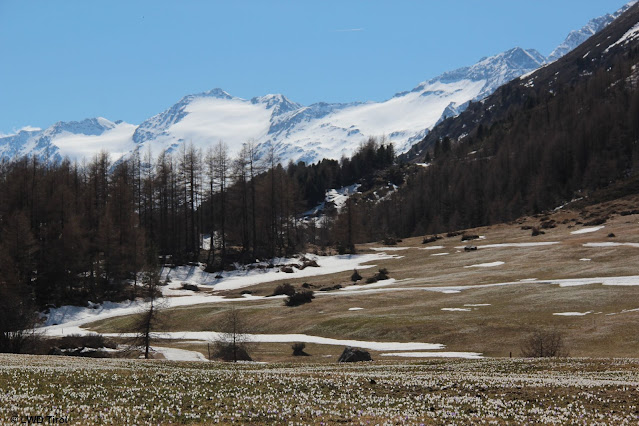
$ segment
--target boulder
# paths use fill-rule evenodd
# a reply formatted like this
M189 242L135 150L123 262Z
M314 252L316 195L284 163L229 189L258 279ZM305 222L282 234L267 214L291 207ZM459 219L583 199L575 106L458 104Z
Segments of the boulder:
M338 362L354 362L369 361L373 361L369 352L359 348L346 347L341 355L338 360Z

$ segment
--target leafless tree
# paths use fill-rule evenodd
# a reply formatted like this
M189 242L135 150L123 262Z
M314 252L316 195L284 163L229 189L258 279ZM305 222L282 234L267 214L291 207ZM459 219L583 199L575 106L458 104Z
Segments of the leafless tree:
M234 307L232 307L225 312L218 326L220 331L217 337L213 342L214 350L213 357L222 359L226 361L236 362L240 360L252 360L249 354L250 337L248 333L248 325L240 310Z
M555 330L536 330L523 341L521 345L521 352L522 356L531 358L546 357L560 357L568 355L562 334Z
M161 319L162 309L166 306L160 299L160 292L159 288L160 282L160 277L156 268L149 268L142 273L142 284L148 305L144 309L137 317L133 325L134 336L131 340L129 347L132 349L139 348L143 350L145 359L149 358L150 347L154 337L154 333L161 324Z

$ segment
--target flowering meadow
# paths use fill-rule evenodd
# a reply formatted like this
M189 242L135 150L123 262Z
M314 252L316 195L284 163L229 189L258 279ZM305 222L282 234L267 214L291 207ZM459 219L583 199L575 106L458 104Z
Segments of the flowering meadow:
M421 362L374 362L344 365L236 364L24 356L20 355L0 355L0 422L4 424L26 422L29 416L43 416L67 424L158 424L162 423L321 424L348 423L363 424L516 424L536 422L554 424L637 424L639 420L639 360L629 359L602 360L590 359L528 360L520 359L436 360Z

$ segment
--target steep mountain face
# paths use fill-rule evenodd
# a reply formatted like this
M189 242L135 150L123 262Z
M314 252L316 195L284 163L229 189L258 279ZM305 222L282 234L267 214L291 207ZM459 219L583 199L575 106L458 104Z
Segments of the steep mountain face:
M111 122L103 118L86 119L80 122L58 123L44 131L22 131L15 135L0 138L0 157L13 158L28 154L58 158L65 156L78 159L91 156L103 149L109 150L115 159L138 150L151 152L155 155L164 150L174 151L187 142L205 150L222 139L229 147L230 154L238 153L243 143L252 139L261 155L272 150L282 162L295 161L315 162L323 158L338 158L351 155L367 137L384 137L395 145L396 152L406 152L426 136L435 125L464 111L471 102L483 99L505 83L535 70L545 63L566 53L581 41L603 28L620 12L593 20L579 31L571 33L564 43L547 58L536 51L516 48L481 60L473 65L448 72L420 84L410 91L399 93L384 102L322 103L303 106L279 94L262 96L247 100L232 96L221 89L185 96L169 109L148 119L138 126L121 122Z
M472 103L459 116L445 120L437 126L404 157L418 163L428 159L430 164L426 168L414 166L407 183L386 203L369 209L370 229L382 229L389 235L406 236L472 227L513 220L524 215L543 213L578 197L585 203L616 199L639 191L639 5L636 4L595 35L560 59L506 84L481 101ZM601 217L590 222L606 221Z
M533 104L548 93L555 96L566 90L574 90L575 85L588 78L601 67L602 62L613 64L611 50L632 40L635 36L634 23L620 34L619 29L628 26L628 20L639 5L633 2L621 9L627 11L614 20L614 26L610 25L558 60L543 67L533 73L525 74L498 88L492 95L472 104L459 116L445 120L429 132L424 139L413 145L402 157L406 160L422 161L424 154L439 140L449 138L453 143L473 136L480 124L483 130L490 128L494 123L510 116L515 108Z

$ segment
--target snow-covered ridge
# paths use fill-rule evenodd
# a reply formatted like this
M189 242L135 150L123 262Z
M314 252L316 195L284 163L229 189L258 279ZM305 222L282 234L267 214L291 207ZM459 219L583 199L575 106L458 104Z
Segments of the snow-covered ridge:
M565 55L584 42L590 37L600 31L608 25L637 2L637 0L633 0L628 3L612 14L608 14L592 19L584 26L578 30L571 31L562 44L561 44L548 56L547 61L552 62Z
M138 150L145 151L149 149L156 154L164 150L173 151L186 143L193 143L196 147L204 149L222 140L228 145L231 155L239 152L243 143L254 140L259 153L263 154L273 149L283 163L294 161L316 162L324 158L339 159L343 156L349 156L369 137L385 136L388 142L393 142L398 153L404 152L425 136L429 129L445 118L459 114L467 107L469 101L481 99L509 80L539 67L545 59L537 51L517 48L482 60L475 65L458 69L421 83L410 91L402 92L383 102L360 102L332 104L322 102L306 106L297 103L280 94L271 94L250 99L235 97L221 89L185 96L168 109L146 120L138 126L100 118L68 123L59 123L43 131L23 131L18 134L0 138L0 156L15 157L31 153L39 155L46 149L60 157L67 156L74 158L90 157L105 147L114 154L115 159Z
M75 159L89 158L105 149L111 152L114 160L138 150L150 149L154 156L165 150L174 151L187 142L204 149L221 140L228 144L231 156L239 151L243 143L253 139L260 155L273 150L284 164L290 160L310 163L326 158L339 159L343 156L350 156L367 137L385 136L388 142L394 143L396 152L403 153L420 140L438 123L463 112L471 101L481 100L512 79L525 75L562 56L603 28L632 5L634 0L616 12L593 19L580 30L571 32L563 43L554 50L548 58L533 49L516 48L479 60L476 64L451 71L421 83L411 90L402 92L382 102L325 103L321 102L306 106L297 103L280 94L271 94L245 99L234 96L218 88L206 92L184 96L176 104L137 125L101 118L92 118L77 122L57 123L45 130L24 129L13 135L0 136L0 158L14 158L31 154L39 157L58 160L65 156Z

